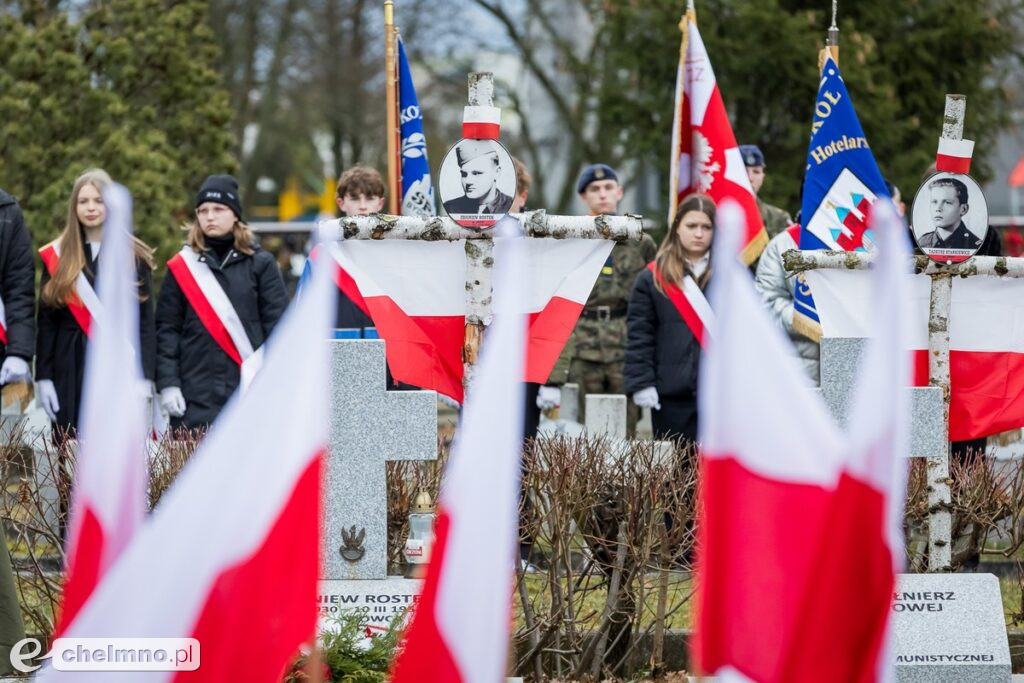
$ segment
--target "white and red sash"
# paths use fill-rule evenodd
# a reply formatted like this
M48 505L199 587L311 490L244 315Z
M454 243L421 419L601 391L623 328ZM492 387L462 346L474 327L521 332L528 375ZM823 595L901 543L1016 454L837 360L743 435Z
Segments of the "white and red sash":
M676 284L665 281L654 262L650 262L647 266L666 295L676 308L686 324L700 344L703 349L707 339L713 337L713 330L715 326L715 316L703 292L691 276L685 276L681 288Z
M210 268L190 247L186 246L168 262L168 269L174 276L184 295L204 326L219 346L240 366L243 387L247 385L258 369L262 358L262 348L254 349L237 312Z
M89 335L94 320L98 319L102 310L99 298L84 273L80 272L76 279L74 290L67 298L66 303L70 312L85 334ZM54 241L38 250L45 266L52 278L56 272L60 256L58 241ZM4 335L6 342L6 329Z
M5 307L2 298L0 298L0 343L6 346L8 344L7 327Z

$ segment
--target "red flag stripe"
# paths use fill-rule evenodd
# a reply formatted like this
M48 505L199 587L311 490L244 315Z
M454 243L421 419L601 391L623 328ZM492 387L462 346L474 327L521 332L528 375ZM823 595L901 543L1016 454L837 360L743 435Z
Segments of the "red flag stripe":
M464 122L462 125L462 137L470 139L492 139L497 140L500 136L500 124L481 122Z
M311 459L263 541L247 559L223 571L212 584L190 635L202 644L202 666L195 672L179 672L174 680L220 682L229 680L274 682L281 680L286 666L292 661L300 644L308 639L315 629L317 581L319 574L318 546L322 452ZM227 657L216 653L234 652L240 654L248 650L251 643L260 643L259 656Z
M192 308L204 326L224 352L241 367L242 361L241 356L230 335L211 305L203 294L201 289L180 254L176 254L168 263L168 269L175 279Z
M830 681L871 681L876 679L876 668L894 585L891 554L880 531L884 528L884 500L879 492L844 473L835 490L762 477L750 471L734 458L702 458L702 522L698 527L702 577L697 602L698 624L694 647L702 671L715 671L730 665L752 680L796 683L821 681L825 671ZM768 647L734 637L737 633L755 634L761 631L787 638ZM743 557L757 558L757 572L737 560L735 541L744 538ZM857 543L836 543L840 538L857 539ZM838 623L834 615L844 615Z
M397 658L391 679L395 683L461 683L463 679L451 651L445 641L436 619L439 583L444 570L447 544L451 520L446 510L441 508L436 522L433 554L411 625L405 635L402 655Z
M557 361L584 307L583 303L556 296L550 299L544 309L529 316L529 330L525 381L546 384L553 368Z
M105 544L102 524L87 500L81 511L80 526L77 531L72 531L67 537L78 539L67 560L67 567L72 568L75 580L66 582L59 614L56 623L54 638L60 637L72 622L99 582L101 561Z
M947 172L959 174L969 174L971 162L971 157L966 158L947 155L939 153L936 157L936 170L940 172Z
M66 304L70 312L85 334L89 336L91 328L91 315L76 293L72 292L68 297ZM51 277L55 274L59 261L59 257L54 247L53 242L39 249L39 254Z

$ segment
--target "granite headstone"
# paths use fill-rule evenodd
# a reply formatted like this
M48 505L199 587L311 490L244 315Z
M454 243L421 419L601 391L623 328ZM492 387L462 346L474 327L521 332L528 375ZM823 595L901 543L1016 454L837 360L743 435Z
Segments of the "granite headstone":
M1000 587L997 577L991 574L904 574L898 576L893 605L893 656L896 672L896 680L900 683L950 683L968 681L983 683L1005 683L1011 680L1011 662Z

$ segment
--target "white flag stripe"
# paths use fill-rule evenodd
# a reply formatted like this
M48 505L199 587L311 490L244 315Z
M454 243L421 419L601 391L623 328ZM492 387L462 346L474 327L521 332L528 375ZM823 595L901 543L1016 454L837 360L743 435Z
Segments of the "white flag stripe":
M454 444L441 494L441 503L451 519L438 591L437 616L439 629L458 666L463 681L498 681L504 678L511 613L511 596L518 529L518 496L524 400L522 378L525 365L526 321L515 312L523 310L525 251L524 238L504 245L502 257L495 265L495 321L487 335L476 380L467 399L461 427ZM519 227L516 219L504 218L498 226L499 231Z
M383 296L390 298L402 311L411 316L465 316L465 291L466 269L465 245L463 241L438 241L434 242L393 240L350 240L338 243L330 243L332 253L343 268L356 282L360 292L364 298Z
M528 290L524 303L526 312L535 313L543 310L554 295L585 304L614 245L610 240L559 239L548 238L536 239L530 238L525 246ZM501 238L496 243L496 253L502 249ZM573 269L567 270L566 265L574 265Z
M487 106L464 106L463 123L481 123L500 124L500 114L501 110L499 107Z
M736 414L749 416L750 423L744 430L730 428L727 420L702 420L702 457L735 457L748 469L767 478L833 487L841 470L842 439L821 399L807 388L803 373L780 327L770 321L752 284L749 271L737 260L740 236L745 234L743 212L735 202L725 201L719 207L713 261L716 265L716 283L710 290L712 309L720 310L727 305L734 309L729 316L719 316L715 339L708 346L701 364L700 414L705 416ZM792 401L773 401L745 388L748 377L763 376L764 385L778 387L779 395L792 397ZM800 429L769 429L769 425L793 424L798 421ZM774 440L770 449L764 446L762 434L770 430ZM715 361L715 356L729 358L728 363ZM777 457L778 452L788 454L785 458ZM764 358L778 359L766 364Z
M1016 278L1000 278L993 276L975 276L953 280L950 325L951 349L963 351L1024 353L1024 281ZM812 290L824 334L830 337L868 337L871 308L874 304L869 272L823 269L805 272ZM927 349L930 279L925 275L905 275L909 289L910 307L905 319L908 349Z
M965 139L955 140L944 138L939 138L938 154L953 157L970 159L973 155L974 141Z
M691 125L696 128L703 125L705 115L716 85L716 81L707 51L695 22L690 21L688 25L688 35L689 45L686 60L687 77L692 90L687 91L689 95L691 115Z
M138 339L139 307L131 232L131 197L123 187L117 185L105 188L104 199L108 211L104 234L104 253L97 276L99 287L104 292L103 307L106 312L101 323L94 317L90 343L87 348L81 415L81 442L76 475L74 514L79 514L86 503L96 514L104 530L105 543L101 571L119 554L141 523L145 510L146 472L146 402L140 390L142 379L141 360L130 340ZM87 290L95 295L91 285ZM75 529L74 521L68 528Z
M180 251L183 261L192 275L201 291L228 333L243 362L253 355L254 349L236 310L208 265L200 260L199 256L191 247L187 246Z
M234 396L158 508L83 609L67 636L71 637L110 636L153 637L183 636L191 633L212 584L223 571L250 557L263 541L313 457L325 447L330 420L327 402L329 351L327 340L337 290L332 280L332 268L317 268L307 294L288 310L268 342L265 366L247 394ZM285 401L283 387L303 387L302 391ZM169 673L148 680L168 680ZM106 680L109 676L100 674L94 680Z

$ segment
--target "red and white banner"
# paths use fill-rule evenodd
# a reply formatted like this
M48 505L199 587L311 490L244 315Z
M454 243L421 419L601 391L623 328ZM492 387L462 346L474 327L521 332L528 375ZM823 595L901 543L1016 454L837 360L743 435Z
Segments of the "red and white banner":
M195 638L202 644L201 668L183 675L172 672L149 672L147 680L229 681L278 681L301 644L312 637L316 625L322 457L327 444L330 421L327 384L330 373L328 338L336 306L332 267L327 259L314 274L311 288L288 310L274 332L263 369L247 393L232 398L170 490L83 607L65 635L71 637ZM51 668L41 678L55 675Z
M242 322L232 303L209 267L190 246L186 246L168 262L168 269L173 275L183 293L204 326L224 352L240 365L243 388L247 388L262 364L263 354L261 349L254 349Z
M498 139L500 135L500 118L501 112L500 108L491 106L464 106L462 130L462 137L470 139Z
M383 240L377 241L352 240L330 245L330 251L341 267L337 286L372 318L381 338L385 340L388 365L396 380L426 389L432 389L462 402L462 352L466 311L465 296L466 259L464 242ZM525 381L545 383L571 333L613 244L609 240L537 239L527 239L527 290L523 312L529 315L530 323ZM501 238L495 245L496 261L504 257Z
M683 277L683 287L664 281L654 261L647 265L660 285L666 295L673 304L702 348L706 347L706 342L713 337L714 324L714 314L703 292L691 276Z
M707 52L692 14L688 13L681 26L683 33L677 76L670 171L670 223L680 202L691 193L708 194L718 203L731 198L742 207L746 217L746 225L742 241L741 257L745 263L753 263L768 241L757 204L725 107Z
M987 276L953 279L950 317L950 374L951 390L949 439L955 441L979 438L1024 426L1024 329L1016 322L1024 318L1024 280ZM862 337L867 335L869 314L875 304L868 287L869 275L864 271L815 270L804 273L814 293L825 336L837 337ZM930 279L925 275L907 275L912 305L905 322L909 347L914 350L914 385L928 386L928 318Z
M518 534L518 494L524 411L523 383L526 323L522 315L526 272L526 238L502 244L502 258L495 258L495 320L482 351L479 371L465 407L440 494L436 539L422 593L391 678L393 683L471 683L504 680L512 616L511 601ZM512 224L518 229L518 223L507 218L498 226Z
M969 174L970 166L973 153L974 141L970 140L954 140L940 137L936 159L936 172L948 172L960 174Z
M711 295L719 332L703 356L699 400L702 482L695 659L701 672L731 680L770 682L853 681L886 680L888 669L888 623L896 571L902 561L899 521L903 499L901 467L909 411L904 390L909 359L901 352L898 290L877 313L876 323L883 331L867 351L870 361L855 392L848 436L836 426L819 397L806 389L801 371L780 328L768 316L746 270L736 260L742 233L742 211L730 202L720 207L714 262L719 264ZM878 269L877 288L896 288L900 265L907 263L901 224L893 218L875 230L889 232L878 244L891 252L886 266Z
M5 308L2 298L0 298L0 343L7 345L8 341L7 332L7 326Z
M124 187L114 184L103 191L108 213L104 237L104 259L99 267L98 280L106 315L95 325L86 351L80 437L68 532L67 573L55 634L62 634L142 524L146 507L147 471L147 431L146 399L140 389L143 382L141 359L128 340L139 338L139 310L132 234L131 197Z
M74 294L68 297L66 303L71 313L85 334L90 335L93 322L101 316L102 309L99 298L84 273L80 272L76 279ZM60 256L58 241L54 241L39 249L40 256L51 278L56 272Z

